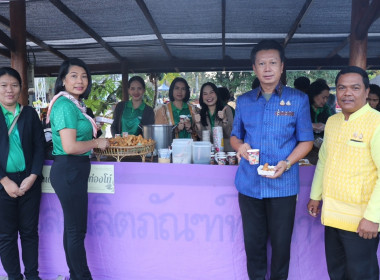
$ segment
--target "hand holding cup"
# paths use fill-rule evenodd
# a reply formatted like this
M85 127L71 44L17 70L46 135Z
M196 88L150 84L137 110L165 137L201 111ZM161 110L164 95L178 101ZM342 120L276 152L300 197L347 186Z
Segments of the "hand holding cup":
M187 116L185 115L181 115L179 116L180 118L180 123L185 123L185 122L187 118Z
M247 151L251 149L250 145L247 143L243 143L243 144L239 146L237 153L237 155L236 155L239 160L242 158L240 157L246 158L244 159L249 160Z
M184 122L182 122L180 121L177 126L177 128L180 132L181 131L184 129Z
M184 123L185 129L188 130L191 128L191 122L189 118L187 117Z

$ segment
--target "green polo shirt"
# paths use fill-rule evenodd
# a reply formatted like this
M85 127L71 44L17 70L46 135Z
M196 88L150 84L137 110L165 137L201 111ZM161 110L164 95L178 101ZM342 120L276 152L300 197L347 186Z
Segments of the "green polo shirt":
M61 138L59 132L62 128L63 129L67 128L76 130L76 141L88 141L92 139L93 129L91 123L76 106L74 103L67 98L62 96L57 99L52 108L50 116L51 127L52 131L53 151L53 155L67 155L62 146ZM86 156L90 155L90 151L86 153L80 155L82 156Z
M139 126L140 125L144 109L145 109L145 104L143 101L141 104L138 108L134 109L132 102L133 101L130 101L126 102L122 117L122 132L128 132L128 134L132 135L136 135L136 136L142 133L142 132Z
M13 172L20 172L25 170L25 159L24 154L22 148L19 132L16 124L13 129L9 137L9 151L6 169L6 172L12 173ZM20 113L20 108L19 104L16 104L15 114L10 112L0 105L3 114L8 128L8 131L13 121Z

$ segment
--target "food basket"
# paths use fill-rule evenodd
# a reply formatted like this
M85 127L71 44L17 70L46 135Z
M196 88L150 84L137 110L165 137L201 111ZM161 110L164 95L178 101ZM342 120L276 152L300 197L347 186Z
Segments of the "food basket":
M115 146L109 147L102 151L101 149L96 148L95 147L93 151L98 161L100 161L100 157L103 156L109 156L115 158L117 162L120 162L124 157L133 156L139 156L142 158L142 162L145 162L145 158L147 154L151 153L151 160L153 157L153 152L155 148L155 143L153 140L151 143L147 144L131 146Z

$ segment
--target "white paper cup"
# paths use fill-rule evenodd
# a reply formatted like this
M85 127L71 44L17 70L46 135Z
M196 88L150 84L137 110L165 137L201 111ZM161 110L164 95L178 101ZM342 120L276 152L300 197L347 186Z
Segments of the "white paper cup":
M215 148L216 151L219 152L223 152L224 150L223 133L223 128L220 126L216 126L215 128L214 126L212 131L213 137L213 141Z
M215 157L216 161L219 157L227 157L226 153L224 152L219 152L215 153Z
M211 165L215 165L216 163L215 155L216 154L212 153L210 155L210 163Z
M252 165L260 164L259 163L259 151L261 150L257 149L251 149L247 151L249 159L249 163Z
M180 115L179 118L180 116L180 121L183 122L185 122L188 117L186 116L188 115Z
M235 165L236 163L236 152L228 152L227 155L227 160L229 165Z
M217 160L218 165L226 165L227 161L227 157L225 156L219 156L218 155Z

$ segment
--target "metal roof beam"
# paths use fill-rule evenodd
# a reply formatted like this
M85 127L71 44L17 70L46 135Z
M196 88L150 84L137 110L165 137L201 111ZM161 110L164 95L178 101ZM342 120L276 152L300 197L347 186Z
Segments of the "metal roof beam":
M372 0L371 4L367 7L361 19L356 28L355 33L356 37L358 40L362 40L367 36L368 32L369 29L373 22L377 20L380 16L380 0Z
M11 54L9 50L1 49L0 50L0 55L1 55L10 59L11 58Z
M249 59L243 59L239 60L180 60L172 61L158 65L156 62L150 60L148 61L131 62L127 65L139 69L139 73L162 72L169 72L173 69L175 65L181 65L181 71L186 72L224 71L251 71L251 67ZM348 64L350 58L344 58L337 56L330 58L310 58L288 59L286 61L287 70L308 70L331 69L340 69ZM120 63L109 63L107 64L94 64L88 65L92 74L118 74L122 73L122 67ZM35 69L35 75L40 76L56 76L58 72L59 66L45 67L37 67ZM380 69L380 63L378 58L368 58L368 64L373 69ZM130 68L128 70L130 73Z
M45 50L65 60L67 59L67 56L57 50L46 44L41 40L35 36L26 31L26 39L27 39L32 42L33 42L40 47ZM4 25L5 27L10 29L10 21L6 18L0 15L0 23Z
M157 25L154 20L151 14L144 1L142 0L136 0L136 2L140 8L144 15L147 20L152 28L160 43L166 53L171 60L174 60L174 57L168 47L159 30ZM174 67L177 72L179 72L179 70L177 66Z
M15 46L13 40L5 33L1 30L0 31L0 43L4 45L8 50L13 51L15 50Z
M343 49L350 41L350 35L346 38L336 47L328 54L326 58L328 59L333 57L337 55L338 55L339 51ZM317 70L319 70L323 67L321 66L319 66L318 65Z
M90 27L80 18L72 11L65 5L59 0L50 0L51 3L55 6L65 15L81 28L82 30L88 34L93 38L104 48L114 56L122 63L125 59L115 50L106 42L104 41L102 37L98 34Z
M342 50L350 41L350 36L349 36L341 42L337 47L333 49L333 51L329 53L329 55L325 58L330 58L338 54L340 50Z
M226 26L226 0L222 0L222 59L225 59L226 53L226 44L225 40Z
M309 8L313 1L314 0L306 0L302 8L293 24L285 38L283 43L283 47L285 48L289 42L291 40L304 16Z

